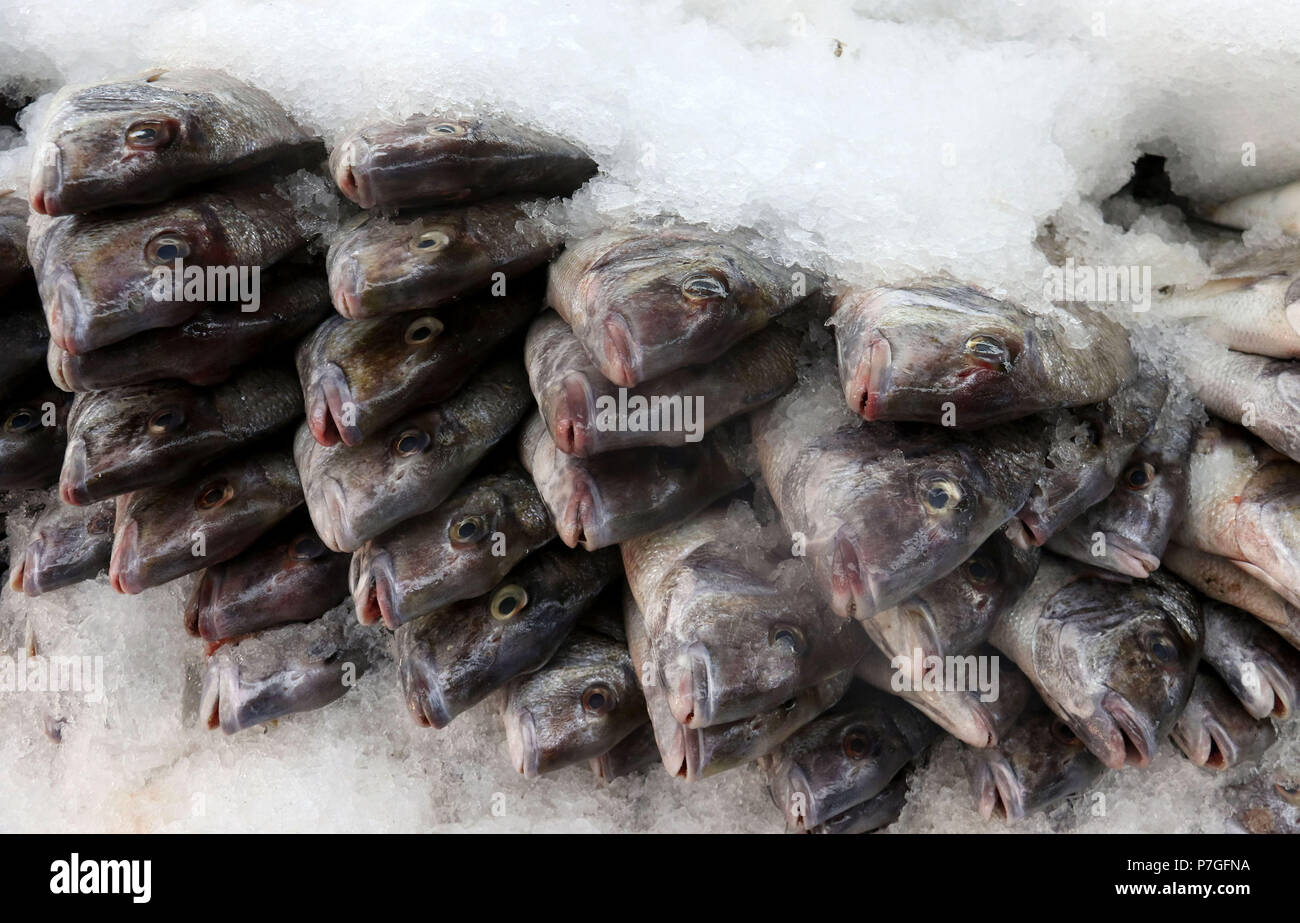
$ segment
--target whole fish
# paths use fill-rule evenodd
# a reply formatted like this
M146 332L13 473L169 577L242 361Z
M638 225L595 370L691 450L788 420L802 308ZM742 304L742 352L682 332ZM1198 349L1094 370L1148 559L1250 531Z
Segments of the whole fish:
M741 503L741 509L712 509L676 525L623 543L621 548L629 585L640 609L650 645L649 662L655 667L675 721L691 728L730 723L777 707L799 691L852 667L869 646L858 625L835 616L814 597L809 587L785 585L774 577L780 560L765 543L757 522Z
M0 405L0 489L43 488L56 481L67 441L67 420L71 397L53 386L43 375L27 377L4 397Z
M1202 428L1194 445L1189 468L1188 510L1174 540L1180 543L1227 559L1295 604L1300 606L1300 464L1273 454L1228 429L1213 425Z
M55 498L35 522L24 549L11 568L10 580L12 588L33 597L92 578L108 567L112 547L115 504L112 500L81 507L64 505Z
M1190 352L1183 366L1190 383L1210 412L1228 421L1238 422L1273 448L1296 460L1300 460L1300 363L1205 347Z
M492 294L499 296L511 290L508 281L546 263L558 250L558 241L539 220L530 214L530 203L502 200L393 217L365 213L347 225L332 239L327 259L330 290L336 311L345 318L358 319L430 309L460 295L492 286Z
M149 329L179 325L207 307L221 305L242 310L253 303L258 294L255 273L301 248L306 241L292 202L266 185L199 193L126 213L96 214L32 220L29 247L52 340L63 350L76 355L112 344Z
M547 301L569 325L605 378L617 385L629 388L681 368L710 362L795 304L821 283L807 271L785 267L755 254L755 242L743 233L724 235L696 226L636 227L607 231L583 240L571 242L551 267Z
M909 779L906 770L898 775L883 791L812 828L787 828L787 833L830 834L863 834L878 831L897 821L905 805Z
M0 189L0 292L3 292L22 278L29 267L26 249L28 206L24 198L13 189Z
M1047 409L1094 404L1106 400L1136 375L1136 361L1124 329L1103 314L1073 305L1039 313L957 282L936 281L898 288L851 289L838 296L830 323L835 329L841 384L849 409L869 420L910 420L968 429L1019 418Z
M1047 456L1047 464L1018 519L1024 530L1023 541L1041 545L1062 528L1110 495L1138 444L1151 433L1167 394L1167 385L1162 377L1143 374L1100 405L1058 411L1049 418L1053 440Z
M1189 587L1160 571L1143 581L1123 583L1094 575L1077 563L1055 558L1042 561L1037 577L1019 603L997 623L990 641L1024 671L1046 703L1108 768L1119 769L1129 762L1145 768L1186 702L1203 645L1205 629L1199 602Z
M304 502L297 470L289 453L280 449L268 449L254 454L226 459L178 483L137 491L117 497L115 533L109 572L110 583L117 592L133 594L234 557Z
M831 382L811 380L753 414L753 432L764 479L787 528L804 544L807 560L819 586L839 615L867 620L955 569L1024 506L1042 469L1045 448L1041 429L1021 422L987 429L974 436L911 424L867 424L846 412Z
M555 445L540 414L533 414L520 436L520 457L542 495L560 537L566 545L594 550L631 539L677 522L747 482L739 461L735 433L728 429L711 434L701 441L676 448L652 447L626 450L585 458L566 454Z
M313 621L338 604L347 594L348 555L328 551L314 532L305 513L298 511L230 560L204 569L188 601L184 617L187 630L212 644L289 623Z
M549 310L531 326L525 346L525 359L531 388L553 440L561 451L584 457L619 449L648 446L679 446L700 440L704 434L731 417L748 412L780 395L795 382L798 334L774 325L744 340L707 366L681 369L629 390L615 385L603 376L564 320Z
M226 735L292 714L314 710L332 703L352 688L368 666L363 653L350 646L344 630L346 614L335 613L308 623L286 625L217 647L208 660L201 693L200 714L210 730L219 726Z
M50 340L46 360L51 379L62 389L76 392L112 389L167 379L184 381L197 386L212 386L228 379L236 367L254 359L265 350L299 339L331 312L325 280L316 273L304 270L290 270L264 295L256 312L242 312L237 305L210 306L177 326L144 331L112 345L74 356Z
M500 357L481 369L462 389L443 402L416 411L392 423L360 446L321 446L305 423L294 440L294 456L301 473L309 512L321 539L333 550L350 552L401 522L437 507L449 496L493 445L508 434L531 406L525 375L517 357Z
M5 303L0 309L0 327L5 334L4 350L0 354L0 394L11 387L39 365L46 352L50 340L38 294L33 284L26 282L1 295Z
M68 438L60 481L60 495L65 503L80 506L136 490L179 481L220 455L241 449L287 426L300 416L297 379L288 368L249 366L225 383L207 389L178 382L156 382L76 395L69 415Z
M156 69L125 79L85 86L66 86L51 101L44 121L32 141L34 156L30 189L31 208L38 213L51 216L90 211L116 205L155 202L168 198L180 187L282 159L304 164L324 154L320 140L308 136L279 104L267 94L221 71L193 68Z
M645 702L625 643L579 628L574 630L547 664L535 672L514 678L507 687L503 716L507 742L513 766L527 778L599 757L647 722Z
M813 828L881 793L906 765L928 749L940 735L939 729L900 699L859 682L834 707L793 734L781 747L760 760L774 801L785 812L787 829Z
M1300 833L1300 777L1280 769L1269 772L1261 772L1225 789L1225 799L1233 811L1230 832L1244 832L1257 834L1278 833Z
M361 546L352 556L350 583L358 619L365 625L382 620L390 630L458 600L480 596L490 591L524 558L556 536L548 513L530 477L514 465L502 471L469 480L433 511L404 522Z
M1165 552L1164 563L1168 568L1204 595L1247 612L1271 628L1296 648L1300 649L1300 609L1263 582L1250 576L1227 559L1172 543Z
M297 366L310 429L316 441L327 447L341 441L350 447L415 407L448 399L510 334L524 325L539 310L540 296L518 288L503 297L477 296L454 302L436 316L419 311L365 320L347 320L337 315L325 321L297 349Z
M590 760L590 766L598 784L605 785L616 779L662 763L652 727L646 715L645 720L635 729L606 752Z
M592 554L552 546L526 558L492 592L473 599L458 601L398 627L395 637L399 671L407 705L418 724L442 729L456 716L518 676L538 670L547 663L603 588L618 576L620 565L617 551L609 550Z
M1247 763L1257 762L1263 754L1278 738L1273 722L1250 715L1225 684L1213 673L1202 667L1198 672L1187 704L1171 732L1171 741L1197 766L1216 771L1223 771Z
M996 816L1008 823L1014 823L1033 813L1046 810L1066 799L1084 792L1096 784L1105 771L1105 767L1064 722L1041 705L1028 707L995 748L967 749L964 755L972 790L981 816L987 820Z
M342 138L330 154L330 169L341 192L362 207L390 209L473 201L503 194L567 195L597 171L597 165L583 150L558 136L522 125L498 116L449 113L416 114L401 122L383 122L365 127Z
M1206 632L1203 660L1221 677L1251 716L1257 720L1272 716L1287 720L1300 702L1300 653L1270 629L1245 613L1213 601L1206 601L1203 606Z
M1130 577L1145 578L1159 567L1172 534L1183 518L1187 495L1187 472L1192 443L1197 426L1184 402L1170 396L1152 433L1137 446L1109 496L1053 535L1046 545L1050 550Z

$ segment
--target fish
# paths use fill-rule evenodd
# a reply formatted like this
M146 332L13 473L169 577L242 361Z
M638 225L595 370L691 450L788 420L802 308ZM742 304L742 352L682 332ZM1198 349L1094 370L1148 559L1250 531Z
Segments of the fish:
M1093 787L1105 773L1106 767L1086 747L1067 724L1040 703L1033 703L1020 717L994 748L967 749L964 754L967 773L980 815L986 820L997 817L1009 824L1017 823L1031 814L1046 810Z
M134 491L117 497L114 540L109 569L110 585L119 593L132 594L231 559L304 502L298 473L288 452L274 446L254 453L229 457L177 483Z
M1022 421L988 428L972 435L913 424L868 424L846 412L831 382L809 379L785 396L753 413L751 420L763 478L787 527L803 546L806 559L822 592L837 614L865 621L954 570L1024 506L1042 470L1046 449L1042 428Z
M1205 640L1205 625L1199 602L1189 586L1160 570L1145 580L1126 583L1100 577L1079 563L1053 557L1042 562L1034 582L1018 604L997 623L990 641L1021 668L1045 702L1108 768L1119 769L1129 763L1146 768L1187 701Z
M0 295L6 303L0 309L0 328L5 332L5 349L0 355L0 394L19 382L40 364L46 353L50 340L40 300L32 283L18 285L9 292Z
M30 267L26 246L29 209L26 200L13 189L0 189L0 294L24 277Z
M539 412L533 414L520 435L520 457L525 468L534 479L564 545L596 550L660 529L694 513L747 482L738 454L736 433L728 430L716 431L701 441L677 448L652 447L631 449L586 458L565 454L555 445Z
M702 779L755 760L774 749L842 697L851 684L852 672L846 670L798 692L777 708L730 723L699 728L687 728L676 721L653 668L643 618L631 593L626 592L624 602L628 648L642 686L662 764L670 775L689 781Z
M11 588L33 597L92 578L108 567L112 547L115 503L111 500L81 507L63 505L55 497L34 523L27 541L10 572Z
M277 277L274 285L264 294L257 312L244 312L237 306L221 305L206 307L179 325L143 331L116 343L74 356L50 340L45 358L51 379L63 390L77 392L105 390L171 379L208 387L226 381L237 367L305 335L332 312L325 280L307 269L289 269Z
M359 446L320 446L306 423L299 430L294 441L294 456L301 474L309 513L320 537L331 550L351 552L400 523L437 507L455 490L492 446L509 434L531 405L525 375L516 357L502 356L485 365L462 389L443 402L417 410L395 421Z
M927 750L940 736L940 729L898 698L858 682L833 708L795 732L777 749L760 760L774 802L785 812L787 829L814 828L881 793L905 766Z
M561 137L491 114L445 112L428 114L418 113L401 122L387 121L366 126L343 137L331 152L328 166L339 190L362 208L394 209L468 202L506 194L568 195L596 173L597 165L585 151Z
M951 686L947 670L927 670L921 682L914 682L915 664L890 658L873 646L857 663L854 676L875 688L896 695L937 725L971 747L994 747L1010 728L1032 698L1033 690L1029 681L1008 658L1002 657L991 647L984 645L967 655L948 655L961 658L953 664ZM986 688L980 689L980 661L985 665Z
M1178 543L1231 560L1234 564L1293 603L1300 606L1300 465L1252 443L1227 427L1210 425L1198 432L1189 467L1187 512L1174 538Z
M211 645L288 623L315 621L347 596L349 556L327 550L303 512L298 510L233 558L203 570L187 602L183 620L188 631Z
M1052 441L1045 468L1017 519L1023 530L1020 541L1044 545L1054 534L1110 495L1139 443L1149 435L1155 425L1167 395L1167 384L1163 377L1142 375L1100 405L1058 411L1053 414Z
M621 567L617 551L612 549L591 553L550 546L526 558L492 591L474 599L458 601L400 626L395 635L399 672L408 708L418 724L442 729L454 718L518 676L538 670L549 661L602 589L618 576Z
M793 829L787 826L787 833L828 834L864 834L878 831L897 821L906 803L909 780L906 770L900 774L877 795L858 804L812 828L798 827Z
M1194 686L1186 706L1170 734L1171 740L1195 765L1214 771L1224 771L1244 764L1257 762L1276 741L1277 732L1273 722L1253 716L1246 711L1239 700L1213 672L1203 668L1196 675Z
M1300 649L1300 609L1265 583L1249 575L1227 559L1176 544L1170 544L1162 561L1168 569L1206 596L1247 612L1279 634L1294 647Z
M588 761L599 785L607 785L615 779L632 774L661 763L660 755L652 726L647 717L645 721L606 752Z
M1293 182L1245 194L1204 209L1204 218L1227 227L1245 230L1261 225L1277 225L1285 234L1300 235L1300 182Z
M837 296L829 324L834 327L840 381L849 409L869 421L915 421L966 429L978 428L1053 409L1104 402L1137 375L1137 361L1124 328L1100 312L1076 305L1037 312L964 284L939 280L901 287L849 288Z
M322 708L346 694L369 667L364 653L350 644L344 630L345 614L335 613L308 623L284 625L217 647L208 658L201 691L200 715L210 730L219 727L227 735L293 714Z
M1214 601L1206 601L1203 606L1206 631L1203 659L1224 681L1253 719L1271 718L1289 719L1300 701L1300 652L1259 621L1245 613Z
M107 346L148 330L179 325L209 306L245 307L244 295L256 296L261 269L288 257L307 243L293 203L266 184L195 193L160 204L130 211L33 219L29 235L29 248L51 337L60 350L76 355Z
M513 679L507 687L503 713L507 744L513 767L527 779L599 757L647 722L645 702L625 643L577 627L542 669Z
M605 378L617 386L630 388L682 368L710 362L821 287L821 279L809 270L787 267L757 255L757 241L741 231L723 235L705 228L679 225L667 227L628 227L608 230L582 240L572 241L550 267L547 302L569 325Z
M31 208L40 215L59 216L121 205L151 203L169 199L181 187L281 160L303 166L324 157L323 142L305 132L272 96L220 70L193 68L156 68L131 77L96 84L63 87L51 101L44 120L32 139L33 165L29 192Z
M1046 546L1050 551L1141 580L1159 568L1172 534L1182 520L1187 498L1187 474L1193 438L1198 427L1184 403L1170 396L1151 434L1137 446L1109 496L1051 536Z
M460 600L489 593L520 561L556 537L549 514L531 478L515 464L502 470L470 479L432 512L408 520L362 545L352 556L349 579L358 619L363 625L383 621L392 631L412 620Z
M772 401L795 383L799 336L796 332L773 325L747 338L708 365L679 369L628 391L606 379L562 318L549 310L532 324L525 345L525 360L531 389L556 447L565 453L585 457L622 449L655 446L678 447L696 441L723 422Z
M417 311L362 320L347 320L337 315L325 321L297 348L296 361L310 429L317 442L327 447L341 441L351 447L415 407L448 399L507 337L527 323L540 308L540 296L517 287L501 298L488 295L467 297L434 314Z
M297 378L285 366L248 366L227 382L210 388L166 381L77 394L68 417L68 439L60 480L60 496L68 505L85 505L133 491L180 481L221 455L241 449L288 426L301 416Z
M1209 411L1222 419L1239 423L1271 447L1295 460L1300 460L1300 362L1273 359L1221 349L1200 348L1182 365L1190 383Z
M558 238L533 213L532 202L497 200L488 202L396 216L363 213L344 225L331 241L327 257L329 285L335 310L343 317L355 320L435 308L458 296L489 288L498 297L511 291L510 281L547 263L559 248Z
M1261 834L1276 833L1300 833L1300 777L1279 768L1272 771L1251 774L1244 781L1225 787L1225 800L1233 814L1228 832Z
M6 394L0 406L0 489L45 488L57 480L67 440L67 420L71 399L41 375L28 377Z
M738 501L732 508L715 507L681 523L621 544L627 581L640 609L650 646L649 661L659 674L674 720L691 729L734 722L777 707L802 690L853 666L869 646L857 624L837 617L821 604L804 580L794 584L778 578L779 559L749 509Z

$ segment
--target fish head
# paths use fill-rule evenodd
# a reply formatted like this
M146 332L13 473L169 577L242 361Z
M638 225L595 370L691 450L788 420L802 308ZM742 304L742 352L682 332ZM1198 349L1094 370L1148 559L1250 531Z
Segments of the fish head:
M471 116L448 114L439 116L416 115L402 122L379 123L354 133L332 151L329 165L336 184L345 195L363 208L400 204L414 200L450 202L467 201L475 197L476 161L486 147L495 147L499 139L490 122Z
M1121 473L1115 490L1105 503L1104 516L1096 525L1106 536L1106 559L1121 572L1139 578L1144 578L1157 569L1169 539L1182 515L1187 489L1187 467L1183 461L1157 452L1140 451L1132 457Z
M0 488L25 488L46 487L51 480L57 479L57 469L65 444L69 394L50 388L15 395L0 406Z
M93 576L101 569L112 540L115 505L114 501L104 501L87 510L59 506L43 514L34 525L23 554L21 564L14 575L14 588L32 596Z
M1300 592L1300 479L1296 478L1297 465L1289 460L1278 460L1265 463L1249 481L1237 507L1234 535L1242 551L1250 572L1291 597Z
M1218 676L1203 666L1197 675L1189 702L1174 726L1170 736L1174 743L1195 765L1214 771L1223 771L1239 765L1245 760L1255 760L1276 741L1276 732L1273 722L1252 717Z

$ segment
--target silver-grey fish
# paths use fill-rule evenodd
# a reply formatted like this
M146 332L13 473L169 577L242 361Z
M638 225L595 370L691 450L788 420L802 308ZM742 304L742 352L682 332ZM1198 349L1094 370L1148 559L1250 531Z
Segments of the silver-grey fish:
M1203 659L1222 678L1250 715L1256 719L1271 717L1287 720L1300 703L1300 651L1286 643L1280 636L1248 614L1213 601L1206 601L1203 606L1206 631Z
M1191 695L1170 736L1174 743L1195 765L1215 771L1223 771L1248 763L1258 762L1264 752L1276 742L1277 732L1272 721L1250 715L1225 684L1213 673L1203 668L1197 674Z
M1182 366L1192 386L1209 411L1223 419L1241 424L1273 448L1295 460L1300 460L1300 365L1293 361L1272 359L1218 348L1206 347L1190 352Z
M34 523L26 544L11 569L10 578L11 586L29 596L36 596L92 578L108 567L112 547L115 503L109 500L89 506L78 507L61 504L56 497Z
M879 794L858 804L812 828L787 828L787 833L830 834L864 834L878 831L897 821L905 805L909 781L908 774L905 769Z
M67 420L71 397L55 387L43 375L27 377L0 400L0 489L31 488L45 488L57 480L67 440Z
M1170 571L1176 574L1204 595L1250 613L1285 639L1294 647L1300 648L1300 609L1262 581L1251 576L1227 559L1172 543L1168 548L1163 561Z

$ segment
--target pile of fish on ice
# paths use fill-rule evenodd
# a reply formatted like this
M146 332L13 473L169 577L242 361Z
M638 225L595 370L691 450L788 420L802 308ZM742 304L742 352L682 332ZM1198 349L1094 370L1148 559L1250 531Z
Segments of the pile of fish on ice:
M50 491L27 541L12 548L11 586L35 596L99 574L128 594L201 570L184 622L208 647L201 716L226 734L335 701L367 667L338 614L389 630L411 716L438 729L485 699L499 706L514 767L529 777L588 760L601 780L656 764L689 781L758 759L791 829L849 833L883 828L902 810L909 770L946 731L967 745L971 785L982 813L1014 820L1086 790L1106 771L1146 765L1165 736L1209 771L1257 760L1296 706L1300 669L1300 393L1300 305L1295 253L1260 253L1193 292L1165 292L1153 314L1176 323L1144 326L1073 302L1034 310L949 279L862 289L772 261L756 239L665 219L562 242L540 214L599 170L587 154L562 139L493 115L439 114L361 128L334 146L327 171L358 213L321 233L286 186L303 169L325 170L325 150L262 91L212 70L159 70L127 80L61 91L34 138L30 190L0 195L0 286L4 287L0 488ZM1297 830L1297 779L1267 779L1237 819L1248 830ZM1230 203L1212 217L1235 227L1289 204L1286 192Z

